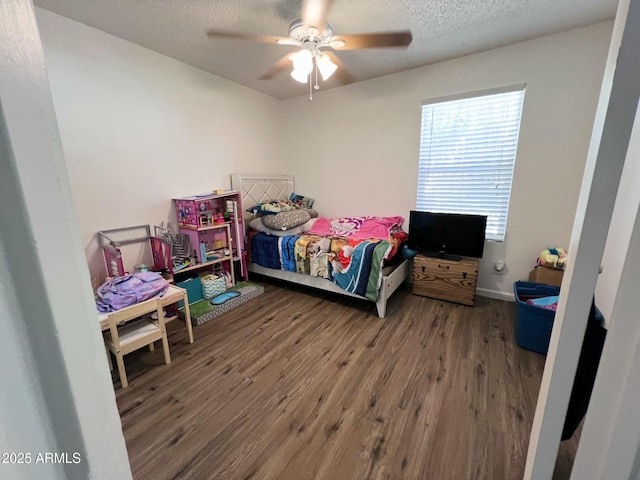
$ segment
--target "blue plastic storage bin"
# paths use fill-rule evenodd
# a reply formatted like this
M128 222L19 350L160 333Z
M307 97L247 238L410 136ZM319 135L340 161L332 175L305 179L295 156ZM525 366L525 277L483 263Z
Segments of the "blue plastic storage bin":
M548 350L555 315L555 311L526 303L528 299L559 295L560 287L537 283L519 281L514 283L514 291L516 306L515 334L517 346L546 355ZM596 306L595 319L602 321L602 316Z
M515 334L517 346L543 354L547 353L555 315L555 311L526 303L527 299L559 295L560 287L536 283L519 281L514 283L514 291L516 306Z

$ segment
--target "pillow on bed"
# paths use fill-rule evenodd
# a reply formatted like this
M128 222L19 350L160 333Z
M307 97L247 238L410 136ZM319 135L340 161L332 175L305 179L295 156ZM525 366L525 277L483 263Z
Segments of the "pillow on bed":
M317 219L317 217L313 217L307 222L301 225L300 228L302 229L302 233L306 233L310 231L315 223ZM317 216L317 211L316 214Z
M295 196L296 200L295 202L293 193L290 200L274 200L266 202L262 202L258 204L246 209L246 211L252 213L257 216L266 215L272 215L282 212L286 212L304 209L310 213L311 218L319 217L316 211L310 208L313 204L313 200L307 197Z
M249 223L249 227L254 230L260 232L276 236L280 236L299 235L303 233L302 227L299 226L288 230L273 230L266 227L262 222L262 217L257 217Z
M277 213L276 215L270 215L261 217L262 223L268 228L281 231L288 230L301 225L310 220L311 216L306 210L296 210L294 211Z
M249 223L249 227L253 230L264 233L270 234L276 236L281 236L300 235L305 233L309 231L313 226L316 220L315 218L310 219L309 221L297 227L287 230L273 230L266 227L263 223L261 217L257 217Z
M270 215L285 211L291 211L294 207L286 201L270 201L260 203L247 209L247 211L259 216L260 215Z

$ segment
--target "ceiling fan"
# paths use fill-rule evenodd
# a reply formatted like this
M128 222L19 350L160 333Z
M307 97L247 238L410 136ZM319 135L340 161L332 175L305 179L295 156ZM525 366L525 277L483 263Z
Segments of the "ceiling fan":
M300 47L299 51L286 54L258 79L263 80L270 80L293 65L292 78L301 83L309 82L310 99L312 99L310 75L315 71L315 84L313 88L318 89L318 72L325 82L335 73L342 84L352 83L353 79L340 60L331 50L351 50L373 48L406 47L413 41L411 31L402 31L344 35L334 35L332 28L326 21L333 0L302 0L301 19L291 22L288 37L250 34L215 30L207 30L207 36L214 38L234 38L274 44Z

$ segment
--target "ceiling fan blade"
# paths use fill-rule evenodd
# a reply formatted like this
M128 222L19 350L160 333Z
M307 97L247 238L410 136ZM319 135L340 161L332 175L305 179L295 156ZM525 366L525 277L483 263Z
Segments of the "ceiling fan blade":
M412 42L412 35L410 31L399 31L395 32L386 32L366 34L340 35L334 35L331 39L331 47L337 50L348 50L372 48L406 47Z
M355 79L353 77L345 67L341 60L332 52L323 49L323 54L328 56L332 62L336 64L338 68L335 73L335 77L338 79L341 84L348 84L353 83Z
M288 37L283 37L272 35L268 35L250 34L238 32L210 30L207 31L207 35L212 38L229 38L253 41L257 42L278 44L287 45L297 45L299 44Z
M277 38L276 43L280 45L291 46L300 46L301 42L292 38L288 37L279 37Z
M327 26L327 16L333 0L303 0L301 12L301 18L305 28L315 27L319 32L323 32Z
M292 63L291 57L296 53L294 52L286 55L281 58L268 70L259 77L257 78L260 80L270 80L283 71L291 67Z

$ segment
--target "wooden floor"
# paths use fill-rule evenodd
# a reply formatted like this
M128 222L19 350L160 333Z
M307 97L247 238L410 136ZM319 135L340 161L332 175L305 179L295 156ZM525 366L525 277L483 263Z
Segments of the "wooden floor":
M172 364L164 366L161 349L133 353L125 359L131 385L123 391L116 380L119 410L135 479L403 479L522 479L531 425L545 357L516 347L513 330L514 304L479 297L473 308L411 295L404 286L389 301L386 320L376 318L374 304L276 284L268 283L264 294L193 330L197 341L189 346L180 322L169 324ZM568 478L576 443L563 442L555 478Z

